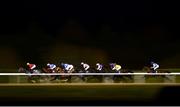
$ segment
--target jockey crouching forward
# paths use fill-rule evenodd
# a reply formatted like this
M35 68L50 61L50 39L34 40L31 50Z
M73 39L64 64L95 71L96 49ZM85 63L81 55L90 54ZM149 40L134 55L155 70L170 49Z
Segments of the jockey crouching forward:
M96 66L97 66L96 70L100 72L102 72L103 68L103 65L99 63L97 63Z
M29 69L30 73L34 73L34 69L36 68L36 65L34 64L27 63L28 71Z
M51 73L52 71L54 74L56 66L57 65L48 63L47 66L50 71L51 69Z
M110 63L111 69L117 73L120 73L121 71L120 72L121 66L115 63Z
M36 70L35 71L36 65L34 64L27 63L28 70L29 72L27 73L40 73L40 71ZM27 79L29 79L34 76L31 75L28 75L29 78ZM38 77L40 77L39 74Z
M83 62L81 62L81 64L85 72L88 73L89 71L87 70L91 67L89 65Z
M73 71L74 67L73 65L65 63L61 63L61 65L66 72L69 73Z
M152 72L153 73L157 73L157 68L158 70L159 66L157 63L151 62L151 66L150 69Z

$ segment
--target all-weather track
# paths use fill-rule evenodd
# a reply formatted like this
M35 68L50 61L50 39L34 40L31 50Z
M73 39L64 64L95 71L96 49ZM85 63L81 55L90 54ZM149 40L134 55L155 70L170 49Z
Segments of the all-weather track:
M50 75L77 75L75 76L82 75L180 75L180 73L146 73L140 72L138 73L0 73L1 76L9 76L7 75L12 76L23 76L38 75L43 75L41 76L45 75L43 76L47 75L45 76Z
M180 86L180 83L1 83L0 86L152 86L150 85L155 86Z

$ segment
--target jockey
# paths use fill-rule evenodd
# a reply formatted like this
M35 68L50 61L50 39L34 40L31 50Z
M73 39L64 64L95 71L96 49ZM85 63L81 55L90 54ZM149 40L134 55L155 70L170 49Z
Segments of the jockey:
M114 70L115 70L115 71L120 73L121 66L115 63L110 63L111 69Z
M74 66L70 64L65 63L61 63L61 65L66 71L70 71L73 70Z
M152 71L157 73L156 69L160 67L159 66L157 63L151 62L151 67L150 68Z
M83 67L86 72L90 67L89 65L83 62L81 62L81 64Z
M37 67L35 66L37 65L33 64L27 63L27 65L29 70L32 70Z
M57 67L55 66L57 65L53 64L48 63L47 66L51 71L52 69L52 72L56 72L53 70Z
M96 66L97 66L96 70L101 71L103 69L103 65L99 63L97 63Z
M36 65L34 64L30 64L29 62L27 63L28 69L30 72L33 72L36 67Z

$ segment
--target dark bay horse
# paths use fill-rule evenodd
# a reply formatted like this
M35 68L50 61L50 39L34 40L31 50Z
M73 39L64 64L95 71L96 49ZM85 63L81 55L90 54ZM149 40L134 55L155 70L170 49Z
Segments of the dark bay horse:
M52 70L52 69L47 68L43 68L44 73L71 73L75 70L74 69L70 71L67 71L60 67L56 67L56 68ZM71 81L71 77L73 76L70 75L52 75L47 77L51 78L51 80L49 81L58 80L66 81L70 82Z
M27 78L28 82L33 82L31 83L37 82L41 82L39 81L40 79L40 75L28 75ZM38 70L28 70L22 67L21 67L17 70L19 71L17 72L30 74L35 73L40 73L40 71Z
M169 80L171 80L165 75L146 75L144 76L146 79L151 78L163 78ZM149 73L156 73L154 71L149 68L151 67L146 66L144 67L143 67L142 71ZM166 70L161 70L157 69L157 73L172 73L170 71Z

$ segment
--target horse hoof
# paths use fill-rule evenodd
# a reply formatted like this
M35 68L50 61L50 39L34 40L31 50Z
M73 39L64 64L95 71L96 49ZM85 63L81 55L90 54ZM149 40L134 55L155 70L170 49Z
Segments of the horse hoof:
M68 81L68 79L62 79L64 80L60 80L64 82Z
M34 80L32 80L31 83L36 83L36 81Z

